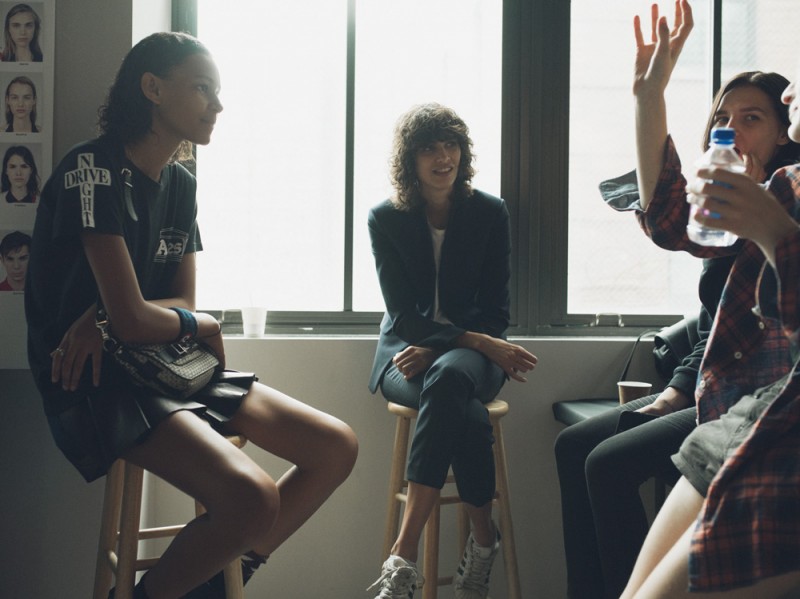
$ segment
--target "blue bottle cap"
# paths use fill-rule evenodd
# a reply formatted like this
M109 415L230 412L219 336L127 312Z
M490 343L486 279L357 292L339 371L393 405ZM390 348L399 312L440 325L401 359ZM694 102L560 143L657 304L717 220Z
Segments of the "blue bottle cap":
M735 137L735 130L732 128L721 127L711 130L711 141L715 143L727 143L731 144L734 143Z

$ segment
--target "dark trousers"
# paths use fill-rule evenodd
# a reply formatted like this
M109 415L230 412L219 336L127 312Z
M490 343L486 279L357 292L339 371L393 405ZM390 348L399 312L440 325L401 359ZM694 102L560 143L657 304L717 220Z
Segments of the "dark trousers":
M554 446L561 490L563 530L567 569L569 599L617 598L624 589L648 530L649 524L639 493L640 486L653 476L660 476L672 485L680 476L670 458L695 426L696 411L693 407L649 421L634 428L615 435L620 411L635 410L653 402L657 396L652 394L566 428L559 435Z
M437 359L427 371L407 381L394 365L389 366L381 384L381 391L387 400L419 410L410 450L407 471L407 479L420 484L441 489L451 465L460 498L467 503L479 507L491 500L495 491L495 474L492 447L494 440L487 410L484 405L495 397L506 380L504 371L477 351L467 349L455 349L447 352Z

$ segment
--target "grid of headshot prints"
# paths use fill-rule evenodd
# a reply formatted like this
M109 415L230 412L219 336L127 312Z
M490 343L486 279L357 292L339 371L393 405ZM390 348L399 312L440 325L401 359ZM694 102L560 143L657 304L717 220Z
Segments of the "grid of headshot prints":
M3 93L2 109L4 118L0 124L0 155L3 159L0 174L0 329L3 342L0 346L0 368L26 368L26 332L24 312L24 289L34 222L41 189L52 168L52 130L53 108L55 0L41 0L32 2L0 2L0 13L4 31L0 39L0 89Z

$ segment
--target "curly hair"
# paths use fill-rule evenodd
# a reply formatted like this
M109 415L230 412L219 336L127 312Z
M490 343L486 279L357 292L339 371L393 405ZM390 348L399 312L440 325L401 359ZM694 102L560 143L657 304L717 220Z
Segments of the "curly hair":
M398 120L394 132L392 155L390 161L390 176L395 192L391 200L394 206L401 210L409 210L424 203L419 187L416 166L416 158L418 150L433 142L440 141L455 141L460 145L461 157L454 186L455 197L466 198L472 194L471 180L476 172L472 164L474 156L472 149L473 145L467 125L453 110L437 103L427 103L413 107Z
M106 101L98 110L98 129L101 136L123 145L139 141L152 130L152 104L142 91L140 85L143 74L151 73L161 78L167 77L172 69L191 56L198 54L210 55L208 49L194 37L184 33L174 32L162 32L152 34L142 40L131 49L123 60L114 82L109 90ZM171 160L187 160L192 158L192 144L184 140Z
M757 88L767 95L784 132L788 130L790 123L787 105L783 104L781 99L783 92L789 84L789 80L775 72L749 71L737 74L720 88L714 98L703 136L702 143L703 152L709 148L711 131L714 127L716 116L725 94L737 88L749 86ZM790 139L787 144L778 147L776 152L768 164L764 166L767 176L771 176L774 171L781 167L794 164L800 160L800 145Z

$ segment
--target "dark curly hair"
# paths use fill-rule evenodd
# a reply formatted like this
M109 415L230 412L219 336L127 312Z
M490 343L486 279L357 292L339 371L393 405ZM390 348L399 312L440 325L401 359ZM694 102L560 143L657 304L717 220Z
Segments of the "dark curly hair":
M114 82L109 90L106 101L98 110L98 129L101 135L115 143L123 145L141 140L152 128L152 103L143 93L140 86L142 75L148 72L162 78L167 77L172 69L180 64L189 57L196 54L210 55L208 49L195 38L185 33L173 32L153 33L142 40L131 49L123 60ZM184 141L173 156L172 160L186 160L192 158L192 143Z
M417 151L430 143L438 141L455 141L460 145L461 157L454 187L456 197L465 198L472 194L471 181L475 173L473 162L472 142L467 125L453 110L437 103L426 103L412 108L399 119L395 127L392 152L390 163L390 177L396 192L391 199L394 206L401 210L410 210L424 202L419 189L416 165Z
M763 91L768 97L784 132L788 130L790 123L787 105L783 104L781 99L784 91L789 84L789 80L776 72L749 71L737 74L720 88L714 98L702 140L703 152L709 148L711 131L715 125L715 119L724 95L736 88L751 86ZM788 143L778 147L775 154L768 164L764 165L764 170L769 178L778 168L794 164L800 160L800 144L789 139Z

